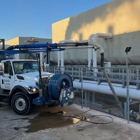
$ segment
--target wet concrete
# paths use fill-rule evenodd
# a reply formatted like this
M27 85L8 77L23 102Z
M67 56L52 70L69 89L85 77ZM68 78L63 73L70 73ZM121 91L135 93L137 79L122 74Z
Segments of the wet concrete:
M108 114L104 114L100 112L94 110L90 110L86 108L81 108L80 106L76 105L71 105L73 106L63 108L57 107L47 108L43 108L37 107L32 114L24 116L18 115L14 113L10 107L1 107L0 110L0 140L73 140L123 140L139 140L140 136L140 124L137 124L133 122L128 123L127 125L127 121L116 117L110 116L114 119L112 123L107 123L111 121L110 118L104 116L108 116ZM65 115L69 116L73 114L80 114L83 112L87 112L83 115L95 122L94 124L83 121L75 120L76 119L71 119L67 122L68 118L66 116L66 118L62 116L62 113L58 113L58 111L65 111L66 113ZM102 123L106 122L105 123L107 124L100 124ZM90 119L89 116L93 116ZM89 110L88 112L86 111Z
M54 112L56 113L48 112L42 112L33 119L29 120L30 125L25 128L29 129L24 132L28 133L33 132L38 132L36 131L52 128L58 128L67 126L73 124L73 120L74 119L63 116L63 112Z

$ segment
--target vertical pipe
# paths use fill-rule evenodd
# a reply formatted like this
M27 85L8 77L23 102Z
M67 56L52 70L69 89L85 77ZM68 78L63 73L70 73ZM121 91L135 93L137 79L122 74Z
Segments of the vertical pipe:
M74 80L73 68L72 66L72 80Z
M100 53L101 57L101 67L103 70L104 64L104 53Z
M91 60L92 52L92 48L91 47L93 46L89 45L88 48L88 68L92 67L91 66Z
M128 103L124 102L124 119L127 119L127 104Z
M140 113L140 103L139 105L139 115Z
M46 63L45 61L43 56L42 55L43 60L44 64L43 62L44 65L43 66L45 71L47 72L49 69L50 56L50 52L47 48L46 57Z
M59 52L61 53L61 66L63 69L64 65L64 52L63 51Z
M127 89L126 87L127 95L127 121L129 125L129 75L128 62L128 53L126 51L126 62L127 76Z
M87 91L87 99L86 97L87 101L87 107L89 102L90 104L90 91Z
M87 91L85 91L85 99L84 102L85 100L84 104L86 108L87 106Z
M88 45L89 43L88 48L88 68L92 67L91 66L92 53L93 41L94 34L91 34L88 39Z
M95 92L93 92L92 95L92 102L95 103Z
M40 52L40 65L43 66L43 52Z
M61 73L64 73L64 52L63 51L59 52L61 53Z
M95 76L97 71L98 73L97 64L97 49L93 49L93 66L95 74Z
M47 52L46 63L49 64L49 53L47 49Z
M82 92L81 90L82 94L82 109L83 107L83 69L81 67L81 88Z
M61 54L59 50L57 54L58 54L58 67L60 67L60 62L61 64L60 60Z

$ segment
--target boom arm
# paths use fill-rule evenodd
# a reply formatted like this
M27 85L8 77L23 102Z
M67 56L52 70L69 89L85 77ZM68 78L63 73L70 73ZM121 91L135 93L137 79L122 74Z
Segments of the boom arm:
M55 51L61 51L65 50L65 48L61 48L61 47L72 46L76 46L74 47L80 46L84 46L89 44L86 42L81 43L75 42L61 42L59 43L54 43L38 44L28 44L18 45L14 45L9 47L5 50L1 50L0 53L0 58L2 58L6 55L11 55L23 53L31 53L42 52L46 52L50 51L48 52Z

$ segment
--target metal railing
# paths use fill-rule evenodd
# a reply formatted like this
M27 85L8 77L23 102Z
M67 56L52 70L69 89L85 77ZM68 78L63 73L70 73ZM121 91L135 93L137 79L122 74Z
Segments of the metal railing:
M79 101L81 106L89 106L96 107L94 106L101 108L97 110L103 111L108 109L106 108L109 108L107 113L111 113L110 108L112 106L118 106L115 102L114 98L108 95L103 95L102 93L103 98L106 98L106 101L112 102L112 104L106 105L106 103L99 103L98 104L97 99L99 95L93 92L83 90L83 80L89 80L98 82L98 84L102 83L103 82L107 82L101 67L91 68L84 66L67 66L63 67L53 66L48 66L45 71L53 73L61 73L68 74L71 76L72 80L79 79L80 82L81 80L81 87L80 91L76 89L75 93L76 92L79 93L80 100ZM105 67L106 72L111 82L111 83L115 83L122 84L122 88L124 88L126 87L127 79L127 70L124 66L124 68L120 67ZM129 84L135 86L137 90L140 90L140 68L128 68L129 74L128 73L129 79ZM135 100L130 102L130 109L134 109L136 111L140 113L140 101L135 101ZM127 110L126 105L126 98L122 98L120 97L124 110L124 115L126 111ZM125 118L121 112L117 110L114 115L121 116L119 117L124 117L126 120L128 117L129 116L125 116ZM104 110L99 110L102 108Z
M70 75L73 80L78 78L80 80L82 75L83 79L90 80L94 80L99 81L99 83L103 81L106 81L106 79L102 71L102 68L100 67L95 68L91 68L83 66L66 66L62 68L62 67L53 66L49 66L48 68L47 66L45 71L53 73L65 73ZM111 82L116 83L121 83L123 88L126 85L127 75L127 73L126 68L112 67L111 68L105 67L107 73L109 77ZM139 91L140 87L140 69L138 68L129 68L129 81L130 85L135 85ZM99 71L96 71L97 70Z

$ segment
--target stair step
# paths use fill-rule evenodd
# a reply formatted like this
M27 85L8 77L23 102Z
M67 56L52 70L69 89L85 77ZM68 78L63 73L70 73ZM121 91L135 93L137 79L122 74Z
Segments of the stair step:
M9 103L5 102L0 102L1 105L9 105Z

